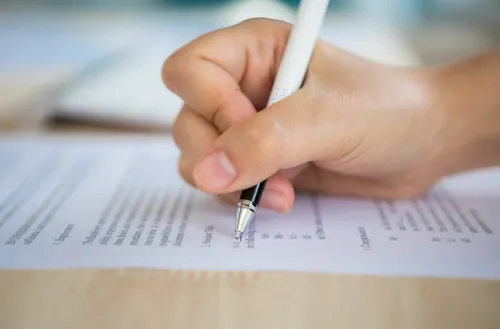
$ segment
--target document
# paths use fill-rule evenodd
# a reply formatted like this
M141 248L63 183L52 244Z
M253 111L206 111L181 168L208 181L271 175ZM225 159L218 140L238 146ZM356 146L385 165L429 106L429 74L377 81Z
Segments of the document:
M339 198L313 194L298 194L294 208L287 214L277 214L262 208L241 241L234 239L235 205L226 205L183 182L177 171L177 150L170 137L130 135L118 136L37 136L14 135L0 139L0 269L115 268L133 267L189 270L282 271L406 276L449 277L500 279L500 168L492 168L447 178L421 198L401 201Z

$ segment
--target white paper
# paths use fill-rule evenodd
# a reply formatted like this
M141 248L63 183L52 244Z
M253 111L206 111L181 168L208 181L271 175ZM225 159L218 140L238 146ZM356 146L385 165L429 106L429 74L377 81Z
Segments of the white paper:
M105 268L124 267L140 267L174 269L292 271L420 276L466 277L500 279L500 169L484 170L448 179L419 200L397 202L332 198L312 195L300 195L291 213L282 216L260 208L256 219L240 243L233 239L235 206L219 204L214 198L187 186L177 174L177 151L169 137L77 137L61 139L57 137L13 137L0 139L0 269L91 267Z

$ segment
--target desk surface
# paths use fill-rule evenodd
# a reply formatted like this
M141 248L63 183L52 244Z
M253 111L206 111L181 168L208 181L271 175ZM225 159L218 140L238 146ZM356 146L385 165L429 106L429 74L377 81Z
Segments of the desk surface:
M106 270L87 269L83 270L23 271L0 271L0 328L124 328L276 328L280 327L295 328L455 328L500 328L500 281L492 282L475 280L403 278L345 275L319 275L280 273L219 273L126 269ZM41 91L38 85L18 83L16 89L22 92L26 90ZM0 99L0 109L10 105Z
M5 328L121 328L125 329L146 328L347 328L395 329L414 328L500 328L500 282L490 282L442 279L387 278L362 276L318 275L271 273L224 273L182 272L151 270L120 270L7 271L0 272L0 313L0 327Z

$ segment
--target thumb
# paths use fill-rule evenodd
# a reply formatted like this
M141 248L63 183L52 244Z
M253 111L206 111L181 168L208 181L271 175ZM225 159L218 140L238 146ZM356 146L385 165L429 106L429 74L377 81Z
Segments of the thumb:
M216 140L214 144L198 161L195 167L193 175L194 180L200 189L212 193L228 193L244 189L254 185L266 179L281 170L294 167L307 162L317 160L324 152L324 141L325 135L330 129L325 130L326 124L314 112L314 103L303 89L299 91L250 117L232 126Z

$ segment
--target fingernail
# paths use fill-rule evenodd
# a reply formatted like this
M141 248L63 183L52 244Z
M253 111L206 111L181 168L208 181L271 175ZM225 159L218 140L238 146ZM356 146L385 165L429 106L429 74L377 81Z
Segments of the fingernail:
M280 193L275 191L269 190L265 190L261 200L260 205L265 208L271 209L280 212L286 212L288 209L288 203L285 197Z
M217 151L202 159L201 162L194 168L194 179L202 186L209 190L217 190L226 187L234 181L237 175L234 167L225 153Z

